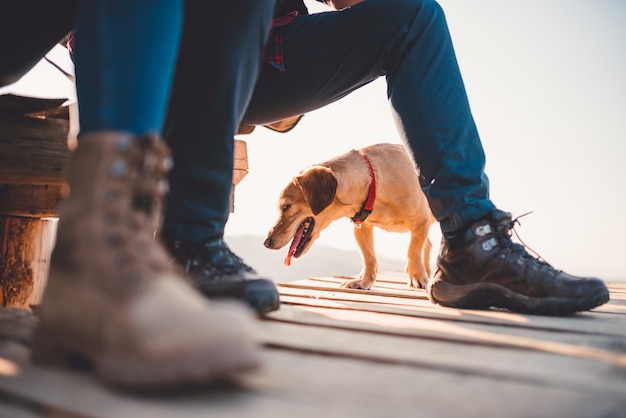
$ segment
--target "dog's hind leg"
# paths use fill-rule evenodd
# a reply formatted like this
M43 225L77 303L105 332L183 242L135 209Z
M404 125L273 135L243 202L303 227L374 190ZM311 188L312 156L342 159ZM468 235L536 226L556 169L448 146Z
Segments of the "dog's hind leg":
M362 289L367 290L371 288L375 281L378 270L378 265L374 247L374 242L373 227L370 225L362 224L360 228L354 227L354 236L359 246L363 263L363 267L358 277L355 279L347 281L341 284L342 288Z

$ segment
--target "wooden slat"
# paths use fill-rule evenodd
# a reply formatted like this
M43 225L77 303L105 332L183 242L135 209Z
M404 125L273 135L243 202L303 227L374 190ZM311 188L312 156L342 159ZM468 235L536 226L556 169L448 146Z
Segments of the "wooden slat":
M140 397L123 394L102 387L92 375L65 370L43 368L29 363L23 349L13 363L0 342L0 413L4 400L23 409L53 416L254 417L396 417L413 416L436 417L486 417L490 416L576 418L622 416L626 406L626 315L617 297L599 310L563 318L528 316L499 310L475 311L443 308L429 302L424 291L402 289L405 275L383 274L372 291L351 291L337 288L343 278L318 278L280 285L282 308L257 321L257 339L263 346L261 353L265 366L256 373L241 375L240 386L225 389L207 388L180 392L172 396ZM610 285L611 292L619 293L620 286ZM10 375L11 364L19 374Z
M129 417L133 416L168 417L256 417L260 418L291 417L394 417L413 416L436 417L481 417L490 416L525 417L584 418L599 416L619 416L626 404L614 391L588 390L583 381L580 388L577 381L565 386L541 383L534 379L493 378L484 374L459 373L452 368L444 370L342 357L322 356L304 351L267 349L262 352L265 366L258 372L243 376L241 389L209 389L149 397L121 394L103 387L89 375L46 368L23 367L17 376L0 375L0 394L2 398L23 405L48 416Z
M375 286L369 290L365 290L345 288L340 288L338 284L330 283L332 284L324 283L316 280L308 279L310 280L285 283L280 283L280 286L284 288L289 288L322 291L331 291L339 293L350 293L360 295L362 294L384 296L399 298L418 299L426 300L427 298L426 294L422 291L418 290L409 290L389 288L384 288L379 286Z
M319 417L460 417L467 418L502 417L583 418L605 416L620 416L626 403L623 398L612 393L579 391L553 385L544 385L506 379L496 379L470 374L459 374L436 369L413 367L402 364L379 363L365 360L359 361L344 357L318 356L306 352L270 351L266 359L269 363L264 372L251 376L251 380L266 393L291 401L295 405L307 405L316 410ZM293 416L288 407L277 416Z
M53 217L57 215L57 211L58 205L63 196L63 186L57 185L39 185L17 184L0 184L0 214L5 215L40 218L45 217Z
M70 153L67 144L67 138L69 127L69 121L61 119L41 119L26 117L1 117L0 122L0 184L27 184L60 185L64 184L63 170L69 158Z
M268 315L269 319L292 324L325 327L342 330L361 331L378 334L446 342L463 345L479 345L487 347L538 351L549 353L597 360L621 367L626 367L626 354L614 350L626 341L626 333L615 335L599 333L582 333L574 329L558 332L550 329L514 328L510 327L468 323L461 323L374 312L339 310L329 308L301 306L287 306L279 311Z
M616 356L615 362L581 356L550 353L529 350L499 349L477 345L469 345L457 346L441 341L408 338L342 329L341 330L282 323L263 323L262 341L272 347L311 352L332 356L359 359L388 364L401 364L411 367L440 370L461 375L469 374L499 380L509 380L544 385L555 385L577 391L584 392L626 394L626 381L621 373L617 373L618 369L625 370L620 366L624 358ZM594 380L588 380L588 376L602 376L602 385Z
M452 321L502 325L513 327L550 329L554 331L565 330L575 328L583 332L603 332L609 334L621 335L626 326L626 312L620 306L616 306L611 302L598 308L591 312L580 313L566 318L524 315L498 310L460 310L441 307L422 299L398 298L369 293L372 291L355 291L345 292L341 289L321 290L289 287L285 288L282 283L278 285L281 293L281 300L285 303L307 306L328 307L351 310L386 313L435 319L444 319ZM609 316L612 321L600 321L605 316Z
M67 108L61 106L68 100L64 98L49 99L51 98L39 98L19 96L11 94L0 95L0 114L5 115L9 114L19 116L27 114L39 113L46 114L44 113L56 112L56 113L65 111L67 114Z

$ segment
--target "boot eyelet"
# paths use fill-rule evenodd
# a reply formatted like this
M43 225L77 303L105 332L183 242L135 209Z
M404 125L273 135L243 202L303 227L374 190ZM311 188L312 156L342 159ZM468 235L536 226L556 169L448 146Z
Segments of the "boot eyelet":
M120 244L121 240L119 235L115 233L109 233L111 234L107 234L106 239L105 237L106 243L110 246L117 246Z
M116 267L120 268L125 266L127 265L129 260L128 256L127 256L123 254L116 254L113 258L113 263Z
M117 160L112 163L112 164L110 168L110 174L114 177L119 178L124 176L127 174L128 170L127 166L125 162L121 160Z
M126 152L130 147L131 143L130 139L126 137L121 137L117 142L115 146L116 150L122 153Z
M104 193L104 199L106 202L110 202L114 201L116 197L116 193L115 190L111 189L107 189Z

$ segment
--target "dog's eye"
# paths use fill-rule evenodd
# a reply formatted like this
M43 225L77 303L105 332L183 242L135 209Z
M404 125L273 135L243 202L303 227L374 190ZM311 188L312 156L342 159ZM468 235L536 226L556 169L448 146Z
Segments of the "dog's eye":
M289 210L291 206L292 205L287 204L283 206L282 206L281 210L283 211L281 212L285 212Z

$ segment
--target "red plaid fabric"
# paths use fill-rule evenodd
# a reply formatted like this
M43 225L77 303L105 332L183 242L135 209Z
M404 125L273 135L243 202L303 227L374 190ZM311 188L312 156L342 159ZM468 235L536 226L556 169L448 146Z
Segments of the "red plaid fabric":
M282 29L284 27L298 17L308 15L308 11L302 0L284 0L278 8L277 13L274 19L265 51L263 59L281 71L285 71L283 48Z

